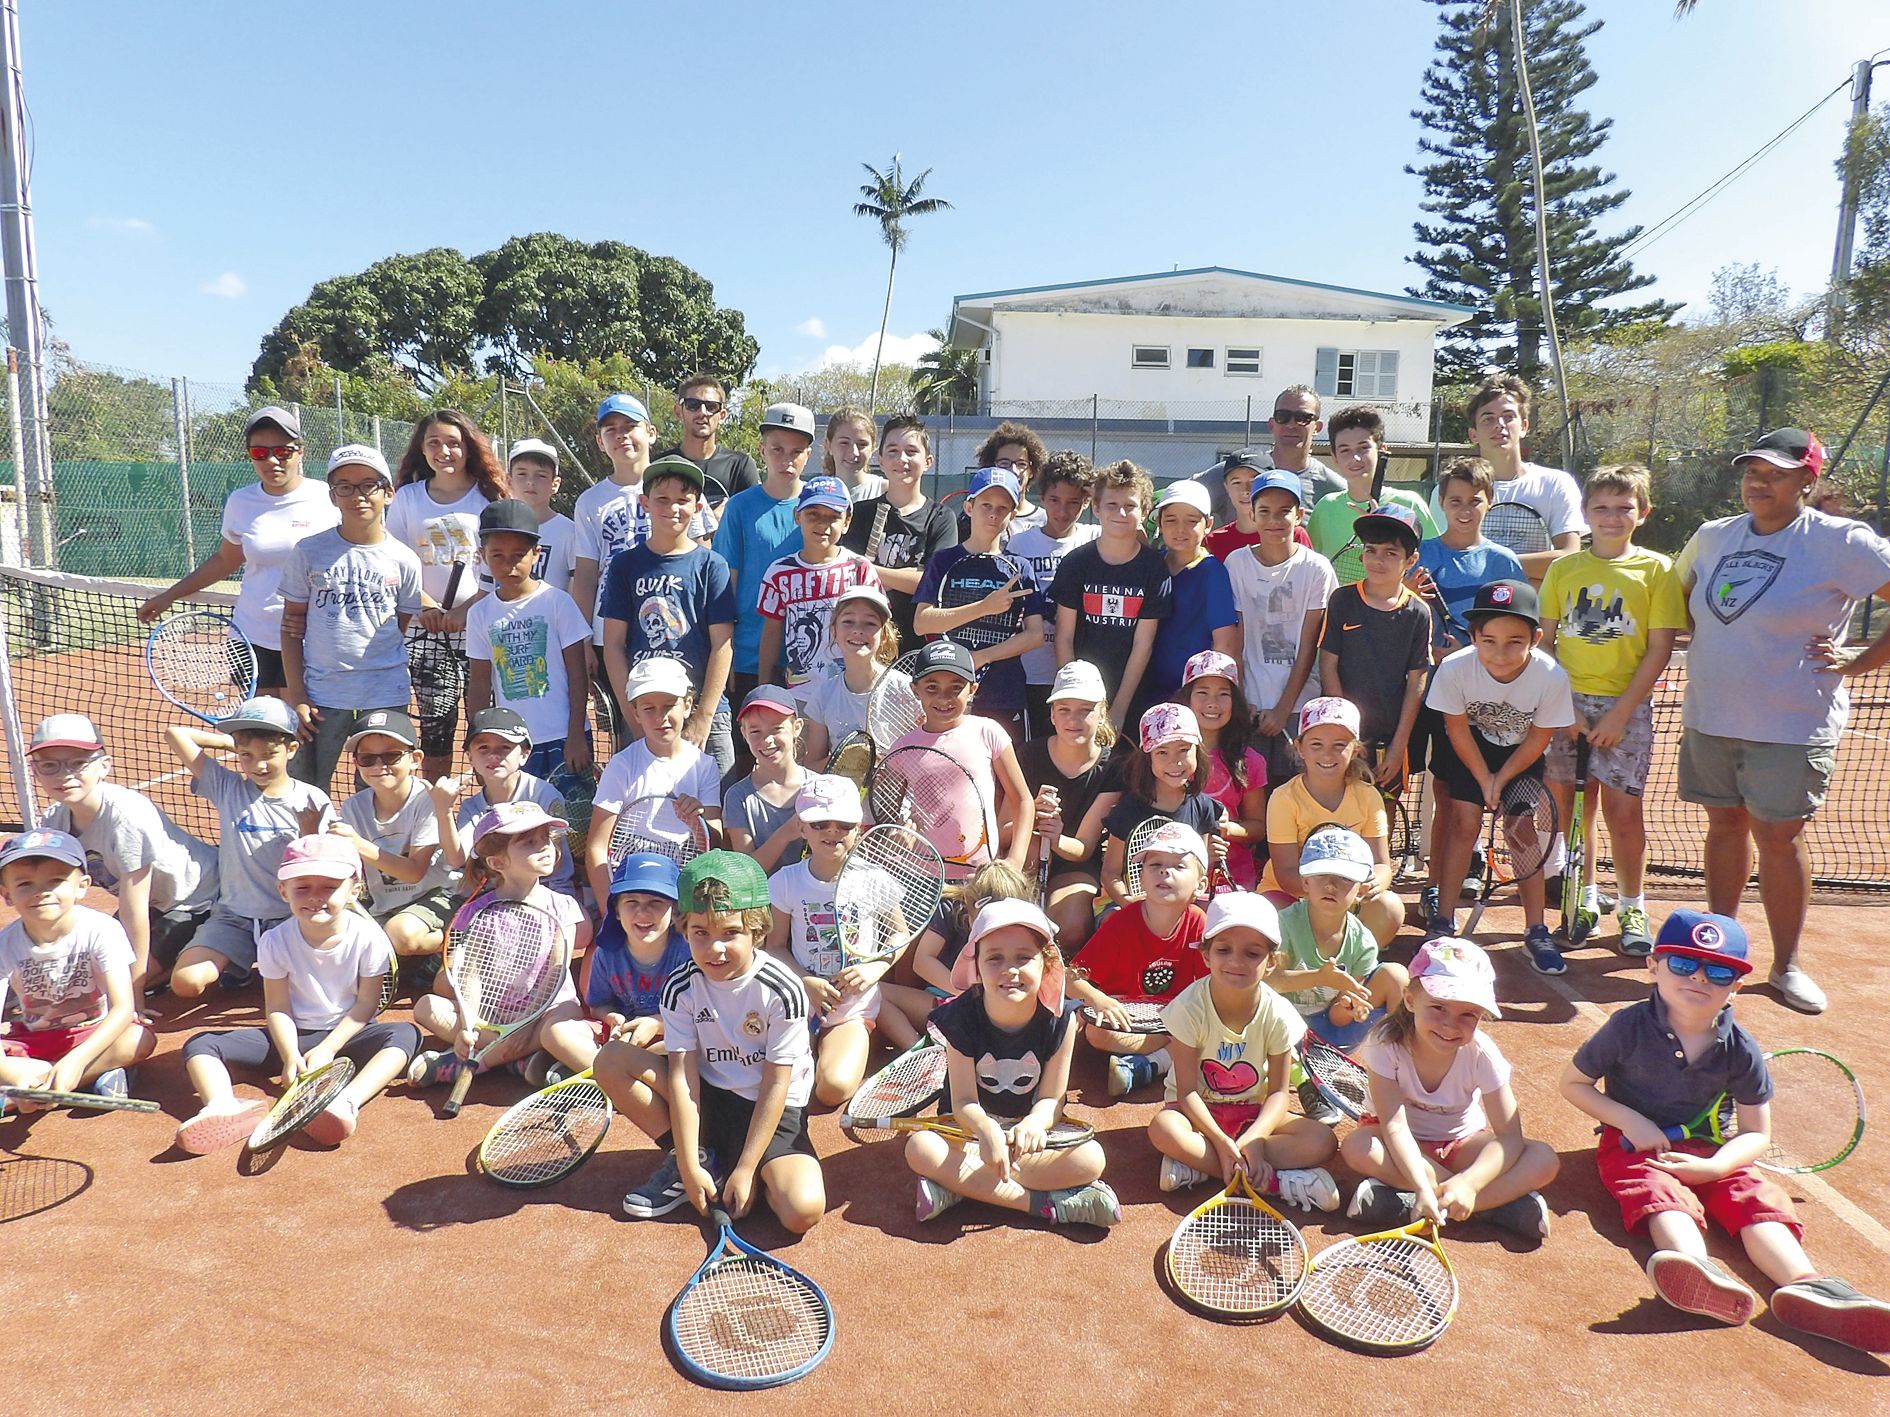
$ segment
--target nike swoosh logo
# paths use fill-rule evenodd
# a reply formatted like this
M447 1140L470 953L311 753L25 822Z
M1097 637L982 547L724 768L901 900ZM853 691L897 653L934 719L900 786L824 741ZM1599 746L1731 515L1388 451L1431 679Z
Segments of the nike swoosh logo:
M1342 631L1353 631L1362 628L1362 623L1360 624L1342 624Z

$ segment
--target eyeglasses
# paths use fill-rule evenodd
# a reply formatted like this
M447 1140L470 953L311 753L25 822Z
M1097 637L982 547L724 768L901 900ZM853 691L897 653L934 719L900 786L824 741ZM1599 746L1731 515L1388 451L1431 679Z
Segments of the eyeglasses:
M285 462L300 453L301 447L297 443L284 445L253 445L248 448L248 455L253 462L260 464L274 460Z
M1730 965L1705 962L1695 957L1670 953L1665 956L1667 968L1676 977L1689 978L1703 970L1708 983L1722 988L1733 983L1740 977L1740 972Z
M993 465L998 468L1021 473L1028 473L1032 465L1028 457L1022 458L998 458Z
M1271 420L1275 422L1305 426L1317 421L1318 415L1312 412L1275 409L1271 415Z
M56 759L31 757L31 769L36 776L56 780L79 776L84 769L102 758L103 754L92 754L82 758Z
M391 766L408 756L408 749L375 753L355 753L355 760L358 765L365 767Z
M382 480L378 479L370 482L332 482L328 484L331 495L345 500L359 498L369 498L385 488L387 484Z
M712 414L720 412L726 406L722 401L713 399L706 399L693 396L687 396L679 400L683 408L690 412L706 412Z

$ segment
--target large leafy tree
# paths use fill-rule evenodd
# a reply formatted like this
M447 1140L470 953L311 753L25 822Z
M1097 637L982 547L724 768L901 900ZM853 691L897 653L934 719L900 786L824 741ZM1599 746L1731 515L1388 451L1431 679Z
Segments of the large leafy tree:
M869 394L869 408L876 405L880 369L898 260L909 239L905 224L909 219L950 209L951 204L943 199L921 195L932 170L928 168L907 182L903 175L899 153L895 153L889 168L883 172L865 163L861 164L871 179L859 188L863 199L852 207L855 215L875 221L890 252L887 284Z
M1412 294L1478 307L1474 319L1445 333L1439 377L1473 377L1490 364L1511 368L1534 384L1545 374L1543 312L1536 282L1537 247L1529 139L1517 78L1512 28L1482 0L1431 0L1442 10L1436 56L1422 79L1419 148L1426 161L1407 170L1423 178L1425 219L1413 224L1419 248L1411 258L1428 277ZM1651 284L1652 277L1637 274L1622 250L1641 230L1637 226L1606 236L1596 226L1630 196L1594 159L1605 140L1612 120L1592 118L1576 101L1596 80L1583 46L1602 24L1587 19L1580 0L1505 0L1523 6L1523 30L1543 161L1548 253L1556 315L1565 338L1595 337L1627 326L1666 323L1680 307L1667 301L1623 299Z
M936 347L919 357L912 380L916 411L927 414L944 413L970 413L976 410L979 382L977 349L951 346L942 329L933 329L927 332L938 342Z

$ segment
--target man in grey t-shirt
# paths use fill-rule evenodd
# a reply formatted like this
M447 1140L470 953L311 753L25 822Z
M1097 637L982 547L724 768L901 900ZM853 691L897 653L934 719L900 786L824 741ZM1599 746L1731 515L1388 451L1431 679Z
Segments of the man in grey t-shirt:
M1307 385L1290 386L1277 394L1269 423L1273 445L1265 467L1297 473L1302 481L1302 505L1307 513L1328 493L1345 490L1346 482L1339 473L1311 456L1311 444L1323 429L1320 396ZM1201 474L1198 480L1209 490L1212 518L1218 527L1233 522L1235 511L1224 489L1225 469L1215 469Z

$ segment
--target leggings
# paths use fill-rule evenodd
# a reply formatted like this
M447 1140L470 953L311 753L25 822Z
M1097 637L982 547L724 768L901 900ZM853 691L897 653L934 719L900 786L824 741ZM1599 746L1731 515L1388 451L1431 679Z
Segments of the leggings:
M280 1067L281 1060L266 1028L254 1028L200 1033L192 1037L183 1050L184 1058L214 1057L226 1066L259 1069ZM420 1028L409 1022L371 1022L354 1035L338 1053L361 1067L383 1049L397 1048L410 1060L422 1044ZM297 1048L304 1052L320 1044L330 1029L298 1029Z

